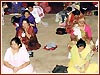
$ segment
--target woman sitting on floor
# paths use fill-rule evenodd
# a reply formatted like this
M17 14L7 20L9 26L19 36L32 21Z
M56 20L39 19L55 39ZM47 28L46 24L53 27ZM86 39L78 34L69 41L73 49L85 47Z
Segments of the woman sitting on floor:
M95 54L96 50L96 48L94 43L92 39L92 32L90 27L88 24L87 25L84 17L80 17L78 21L78 26L71 36L71 40L73 40L69 42L68 45L68 47L69 51L72 47L72 46L76 44L77 40L79 40L81 38L90 46L91 50L93 50ZM69 54L70 56L70 53Z
M69 74L70 73L97 73L98 71L98 65L96 63L92 63L91 61L92 55L91 51L92 51L90 47L85 43L85 40L84 42L81 38L77 43L76 45L73 45L70 51L71 51L71 58L68 64L68 70L67 68Z
M5 54L2 68L0 69L2 69L2 73L8 73L6 74L10 73L8 74L15 73L33 73L33 68L31 64L30 65L30 61L29 56L24 44L23 45L18 37L13 37L15 38L11 39L10 44L10 48L8 48Z
M35 33L35 35L38 31L37 26L36 28L36 24L34 16L27 10L25 10L22 14L22 15L19 22L19 27L15 29L19 30L17 29L20 27L22 27L22 23L23 19L28 19L31 26L32 26Z
M86 41L86 42L94 52L96 49L95 50L95 45L92 38L92 32L91 28L86 22L85 18L83 17L78 20L78 25L80 29L81 33L81 35L82 39Z
M39 43L35 33L33 30L33 29L32 25L31 27L29 22L28 19L23 19L22 22L22 27L20 27L16 34L17 38L18 36L24 45L25 44L26 47L29 52L29 54L32 54L32 50L36 50L40 48L41 46Z

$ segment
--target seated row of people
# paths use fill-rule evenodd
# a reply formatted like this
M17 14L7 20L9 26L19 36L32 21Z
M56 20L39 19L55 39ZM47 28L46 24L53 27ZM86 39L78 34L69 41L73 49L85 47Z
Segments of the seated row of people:
M16 29L16 36L20 38L23 44L25 44L26 47L29 53L30 57L34 55L33 54L32 50L36 50L40 48L41 46L39 43L37 38L36 35L38 31L38 29L36 25L38 24L36 23L39 23L44 16L43 9L41 8L40 10L40 6L34 6L28 5L28 9L26 9L26 10L22 12L21 16L19 18L15 18L15 16L11 18L14 19L12 23L17 25L15 25Z
M13 16L11 19L12 22L16 28L17 31L19 26L20 28L22 24L22 20L25 18L28 18L29 21L31 25L32 25L35 32L36 34L38 31L38 29L36 25L39 23L43 25L46 25L47 27L48 23L47 22L43 22L42 19L44 17L44 13L43 9L39 6L35 5L34 6L32 5L28 5L28 7L23 11L21 15L16 17L17 16Z
M66 33L70 35L70 39L71 39L68 44L67 46L69 51L68 56L69 60L70 58L68 65L68 73L93 73L91 72L96 73L98 69L98 67L96 63L92 63L91 65L91 62L90 62L93 55L96 50L95 44L94 44L92 36L92 31L90 26L86 22L85 16L78 10L76 8L73 12L71 7L68 7L67 10L70 9L70 10L66 16L67 17L64 22L64 20L62 20L62 23L60 25L62 29L62 26L64 30L65 28ZM60 31L59 31L61 35L61 32L63 33L64 32ZM94 67L94 69L91 69L91 67ZM64 33L65 34L65 31Z
M28 53L24 44L22 44L21 40L17 37L13 37L15 38L12 38L10 42L10 46L7 50L4 57L3 63L1 67L2 67L1 69L2 73L12 74L13 73L18 73L16 74L21 73L19 74L24 73L36 73L35 70L31 64L30 61ZM69 74L72 73L70 74L75 73L73 74L78 73L76 74L83 73L89 73L89 74L93 73L97 73L98 71L98 66L95 62L91 62L92 56L93 55L92 52L91 47L90 49L89 45L87 45L85 41L81 39L79 39L76 44L77 45L73 45L71 49L71 56L72 54L70 61L68 62L68 66L67 70ZM23 55L24 57L24 58L22 57Z
M92 50L95 50L95 46L93 42L92 36L92 32L91 28L86 22L85 17L79 10L75 9L74 11L70 11L69 14L66 19L63 25L63 27L68 35L69 33L70 35L70 37L71 41L74 41L73 43L77 42L77 40L81 38L86 41L86 44L87 42L90 46ZM70 7L66 8L69 9L73 9ZM60 33L61 35L61 30ZM71 43L73 42L71 42L69 42ZM71 45L73 44L71 44L69 44ZM71 46L67 45L70 46L68 48Z

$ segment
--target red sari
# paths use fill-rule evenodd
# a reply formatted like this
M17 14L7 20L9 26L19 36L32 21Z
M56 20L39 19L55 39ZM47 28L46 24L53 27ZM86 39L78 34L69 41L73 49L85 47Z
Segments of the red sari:
M41 46L39 43L35 34L32 27L30 26L27 31L27 33L31 35L31 37L29 38L26 36L25 31L23 28L19 28L19 29L16 34L16 36L20 38L22 42L23 43L24 43L28 51L32 50L36 50L40 48Z
M73 28L72 30L74 18L74 14L71 13L70 17L68 17L68 19L66 21L66 32L70 34L74 33L73 32Z

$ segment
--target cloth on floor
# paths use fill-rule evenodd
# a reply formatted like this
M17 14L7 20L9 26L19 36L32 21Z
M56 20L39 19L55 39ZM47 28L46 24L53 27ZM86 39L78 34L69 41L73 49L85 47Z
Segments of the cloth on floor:
M44 49L47 50L54 50L58 47L57 46L54 42L49 42L51 43L46 44L46 46L44 46Z

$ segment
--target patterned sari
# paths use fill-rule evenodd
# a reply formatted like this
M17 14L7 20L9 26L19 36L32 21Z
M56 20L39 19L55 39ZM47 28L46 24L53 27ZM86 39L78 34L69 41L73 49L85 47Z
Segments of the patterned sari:
M21 37L20 38L22 42L23 43L24 43L28 51L32 50L36 50L40 48L41 46L39 43L35 33L33 32L33 28L30 26L28 29L27 33L31 35L31 37L29 38L27 37L24 29L23 28L19 28L19 29L16 34L17 37Z

